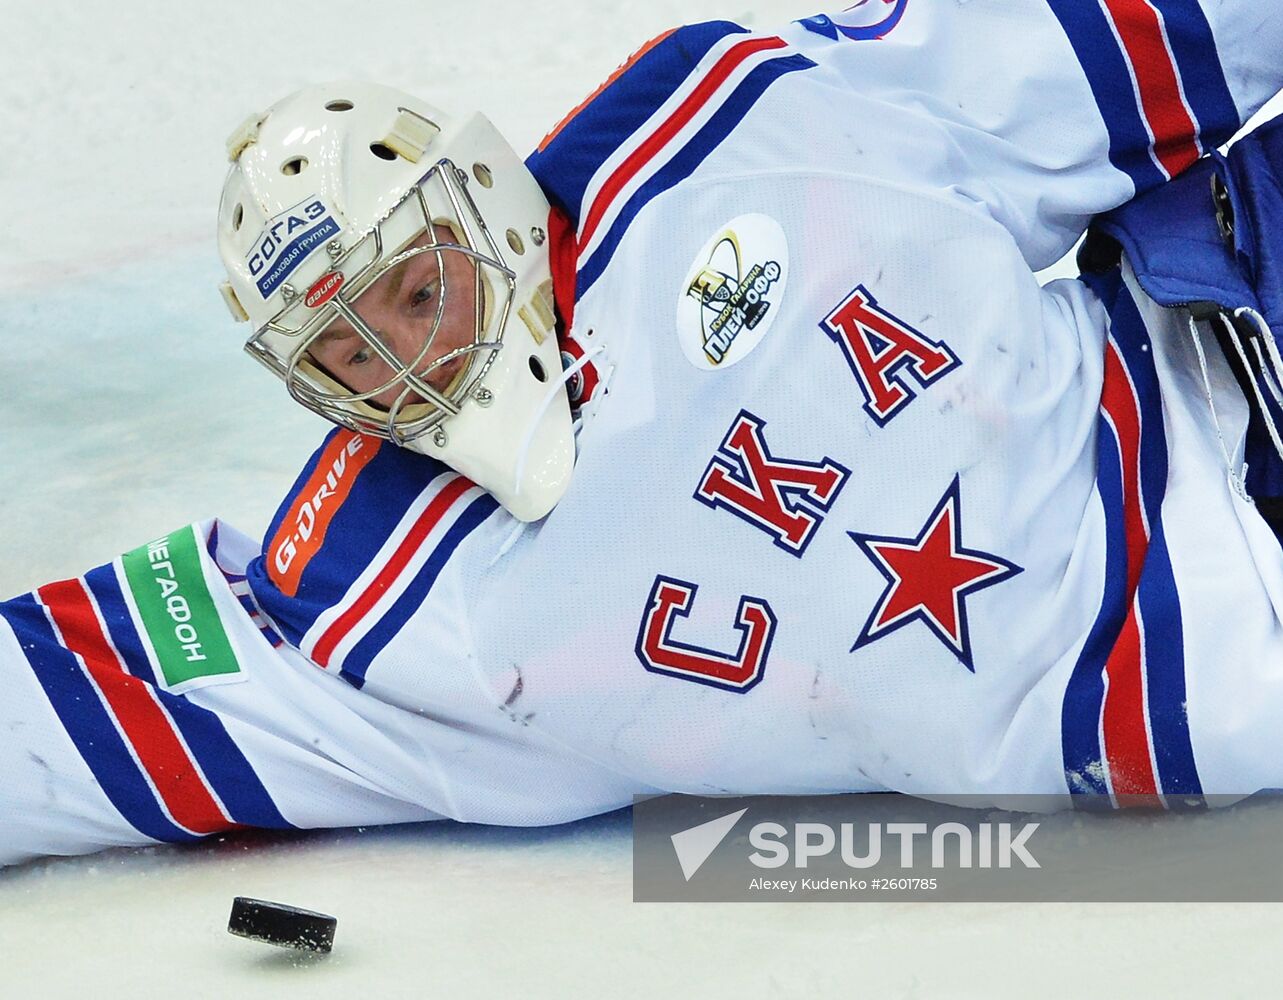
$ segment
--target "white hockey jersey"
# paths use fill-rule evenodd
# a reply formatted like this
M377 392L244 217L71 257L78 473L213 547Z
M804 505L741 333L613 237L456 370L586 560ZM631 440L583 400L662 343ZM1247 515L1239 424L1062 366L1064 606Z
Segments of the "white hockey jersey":
M259 548L216 521L184 528L88 573L0 605L0 863L115 844L182 840L237 826L322 827L446 817L490 823L549 824L610 809L643 792L803 792L889 789L921 794L1102 792L1119 797L1245 793L1282 783L1283 550L1251 503L1232 489L1220 440L1240 462L1249 411L1223 358L1208 357L1220 431L1211 420L1185 318L1148 301L1127 271L1040 288L1034 273L1068 251L1091 218L1172 177L1222 141L1283 84L1283 23L1256 4L1182 0L866 0L845 12L759 33L723 21L680 28L650 43L554 132L528 162L554 206L550 243L580 424L575 475L565 499L539 524L517 523L475 486L431 459L337 430L301 474Z

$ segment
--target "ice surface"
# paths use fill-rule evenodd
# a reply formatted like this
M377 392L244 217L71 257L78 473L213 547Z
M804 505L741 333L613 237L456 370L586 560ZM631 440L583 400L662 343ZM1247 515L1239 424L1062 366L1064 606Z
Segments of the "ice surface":
M325 426L287 401L279 387L239 352L244 332L230 324L218 296L212 220L224 169L223 137L246 116L307 81L348 76L384 80L450 105L484 107L520 148L527 148L641 42L671 24L720 16L759 26L812 12L798 0L563 0L270 4L231 0L213 4L47 2L4 5L6 93L0 103L0 174L5 236L0 251L0 597L76 572L189 520L215 513L257 534ZM1280 978L1278 907L1069 905L674 906L630 903L630 819L625 812L550 830L502 830L448 825L280 837L240 837L183 849L159 848L37 863L0 873L0 998L519 996L917 996L1262 995ZM242 893L335 913L340 919L335 955L313 962L226 935L231 898ZM1280 828L1283 810L1253 813L1263 838Z
M1047 997L1268 996L1283 973L1283 959L1274 943L1281 919L1274 905L1038 904L631 904L629 815L619 813L555 829L530 831L447 824L279 837L245 837L191 847L109 852L77 861L40 862L0 876L0 997L11 998L162 997L278 998L425 997L794 997ZM235 895L254 895L337 915L336 951L320 961L229 936L224 927ZM1279 829L1277 809L1261 829Z

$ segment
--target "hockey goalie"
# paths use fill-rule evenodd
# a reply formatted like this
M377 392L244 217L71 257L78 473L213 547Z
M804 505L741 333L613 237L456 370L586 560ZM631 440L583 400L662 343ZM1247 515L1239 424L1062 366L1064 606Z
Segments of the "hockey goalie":
M1283 553L1273 526L1283 493L1280 225L1283 132L1270 126L1217 151L1283 83L1283 21L1257 3L1184 0L984 0L934 4L884 0L762 32L719 21L678 28L647 45L523 161L486 120L369 83L312 85L251 116L233 134L217 223L226 301L254 357L278 376L294 400L334 422L258 544L218 520L165 529L114 561L0 604L0 864L121 845L184 841L239 827L314 828L451 818L492 824L549 824L615 809L641 792L791 793L891 790L923 795L1095 794L1118 804L1243 794L1283 784ZM1040 286L1034 273L1062 257L1090 227L1080 278Z

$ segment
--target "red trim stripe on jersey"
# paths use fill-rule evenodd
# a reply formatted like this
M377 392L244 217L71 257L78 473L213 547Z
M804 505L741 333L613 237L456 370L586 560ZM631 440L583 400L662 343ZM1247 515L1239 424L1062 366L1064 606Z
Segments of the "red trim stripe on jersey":
M1104 348L1104 375L1096 439L1096 491L1101 505L1104 559L1100 605L1067 683L1062 708L1062 749L1067 786L1071 792L1100 795L1116 806L1167 804L1169 795L1185 801L1202 793L1188 721L1182 600L1167 544L1163 510L1168 478L1168 448L1163 415L1163 387L1145 320L1117 270L1107 275L1085 277L1109 313L1110 333Z
M385 564L368 585L321 635L308 655L317 664L328 669L336 648L373 609L378 602L392 587L426 539L456 503L474 484L463 476L456 476L438 493L417 518Z
M603 183L581 225L579 241L581 249L589 247L603 219L626 185L638 175L676 135L694 119L737 68L758 53L786 48L788 44L781 38L772 36L747 39L733 44L715 63L673 113L634 149Z
M1203 152L1197 137L1198 127L1186 100L1161 13L1147 0L1100 0L1122 47L1133 77L1141 110L1153 142L1153 156L1169 178L1193 164Z
M1127 540L1127 584L1129 593L1134 593L1141 574L1149 533L1143 512L1140 479L1140 450L1141 418L1135 387L1115 341L1111 337L1106 345L1104 379L1101 402L1102 411L1115 430L1122 456L1124 499L1124 522Z
M1101 727L1111 791L1116 795L1155 795L1158 791L1157 774L1153 759L1148 721L1141 619L1137 593L1149 540L1149 527L1144 518L1140 459L1141 415L1135 385L1112 335L1107 344L1101 406L1103 415L1115 431L1121 459L1123 496L1123 520L1126 540L1128 612L1122 631L1105 664L1106 688Z
M233 828L237 825L227 816L149 685L125 672L125 666L104 631L89 594L82 581L75 579L46 585L37 591L64 646L80 660L173 822L195 834L208 834Z
M1203 152L1228 140L1240 125L1240 116L1220 62L1216 39L1199 0L1046 0L1063 28L1085 75L1109 137L1109 161L1131 179L1138 194L1159 185L1192 164Z

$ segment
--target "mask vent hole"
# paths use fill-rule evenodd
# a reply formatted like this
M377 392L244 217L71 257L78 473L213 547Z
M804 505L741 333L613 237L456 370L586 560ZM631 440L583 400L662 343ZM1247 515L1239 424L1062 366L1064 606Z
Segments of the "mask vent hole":
M325 109L332 112L343 112L352 110L354 106L352 102L347 100L340 99L328 102L325 106Z
M376 156L383 160L392 161L397 158L397 153L382 142L372 142L369 147L371 152Z
M238 232L242 225L244 212L242 204L238 203L233 210L231 221L233 230Z
M541 362L537 356L531 355L529 358L529 367L531 372L539 382L544 383L547 381L547 374Z
M304 157L294 157L285 161L281 166L281 173L287 176L294 176L300 174L307 166L309 161Z
M474 163L473 168L473 173L479 183L484 188L488 189L493 187L493 177L491 172L487 165L480 163Z
M515 229L509 228L506 232L507 243L514 252L519 255L524 254L525 250L523 241L520 235Z

